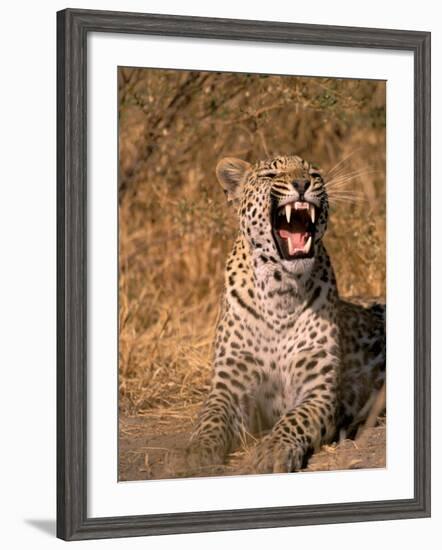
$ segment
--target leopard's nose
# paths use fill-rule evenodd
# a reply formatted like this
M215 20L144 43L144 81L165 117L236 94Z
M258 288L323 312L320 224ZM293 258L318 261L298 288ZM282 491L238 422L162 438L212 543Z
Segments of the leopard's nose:
M304 195L310 185L310 180L306 179L293 179L292 184L293 188L299 193L299 197L301 201L304 200Z

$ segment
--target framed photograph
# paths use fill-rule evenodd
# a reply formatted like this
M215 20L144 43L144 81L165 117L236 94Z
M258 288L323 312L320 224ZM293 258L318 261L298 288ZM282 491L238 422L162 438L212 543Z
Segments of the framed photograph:
M66 9L57 15L58 229L57 535L72 540L422 517L430 516L430 33L420 32Z

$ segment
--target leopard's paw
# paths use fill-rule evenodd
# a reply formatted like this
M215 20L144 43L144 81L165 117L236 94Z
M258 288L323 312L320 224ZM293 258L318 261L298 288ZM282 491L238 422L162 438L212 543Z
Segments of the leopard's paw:
M270 434L264 437L262 441L258 443L253 453L253 469L255 473L283 473L292 472L302 469L304 457L305 454L302 448L295 443L288 443L284 441L276 434Z

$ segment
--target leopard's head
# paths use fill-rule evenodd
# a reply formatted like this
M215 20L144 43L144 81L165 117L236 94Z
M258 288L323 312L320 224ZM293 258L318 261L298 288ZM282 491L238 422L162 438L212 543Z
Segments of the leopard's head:
M313 265L316 250L325 233L328 219L328 198L325 184L320 171L298 156L278 157L252 165L242 160L229 157L220 160L216 169L217 176L227 196L228 201L233 203L239 217L240 230L251 248L267 259L271 258L282 264L286 271L295 272L305 271Z

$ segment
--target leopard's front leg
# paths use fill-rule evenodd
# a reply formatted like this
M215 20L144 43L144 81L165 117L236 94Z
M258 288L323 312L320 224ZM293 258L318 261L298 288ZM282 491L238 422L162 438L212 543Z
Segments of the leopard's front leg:
M324 353L319 353L326 356L320 359L314 357L310 360L306 359L298 369L304 369L299 381L302 387L302 392L297 399L298 404L282 416L276 423L271 431L256 447L254 457L254 472L259 473L266 473L289 472L300 470L305 465L305 461L309 451L318 449L321 444L331 439L335 432L336 399L337 359Z
M244 373L231 366L234 361L230 360L230 365L217 365L211 391L200 413L187 449L187 462L190 467L195 468L218 464L222 464L232 447L233 442L237 439L241 431L248 423L248 416L243 404L247 402L247 394L250 390L246 391L246 386L243 379Z
M237 420L231 395L222 395L217 392L212 391L207 400L201 412L195 428L192 434L187 451L187 458L189 466L194 467L206 466L216 464L222 464L226 456L230 449Z

